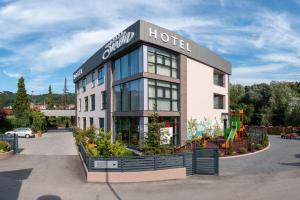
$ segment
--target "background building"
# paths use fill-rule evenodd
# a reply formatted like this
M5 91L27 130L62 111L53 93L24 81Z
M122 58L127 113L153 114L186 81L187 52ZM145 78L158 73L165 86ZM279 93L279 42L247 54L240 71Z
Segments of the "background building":
M117 134L121 134L124 142L130 144L137 144L143 141L150 115L156 110L164 123L165 129L173 135L175 144L184 144L189 135L186 133L195 134L202 133L207 125L212 126L222 123L221 116L228 114L228 94L229 76L231 72L231 64L211 51L173 32L145 21L139 20L121 33L116 36L100 49L72 74L76 85L77 101L77 127L84 128L93 126L102 128L106 131L113 131L115 139ZM194 127L187 127L190 119L197 119L200 123Z

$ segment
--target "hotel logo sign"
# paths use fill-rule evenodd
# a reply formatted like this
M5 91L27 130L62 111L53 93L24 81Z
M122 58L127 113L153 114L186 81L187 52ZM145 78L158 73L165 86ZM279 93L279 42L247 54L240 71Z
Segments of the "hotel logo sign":
M133 38L135 34L133 33L135 32L129 32L123 31L112 39L112 40L108 42L102 55L102 59L105 60L111 55L111 53L115 51L125 44L129 43Z
M159 39L165 43L172 43L172 45L178 47L183 50L189 52L191 52L190 45L189 43L179 38L164 32L159 33L157 30L158 29L152 29L150 26L149 31L149 36L150 38L154 37L155 39Z
M74 80L82 74L83 72L82 68L78 70L73 76L73 78Z

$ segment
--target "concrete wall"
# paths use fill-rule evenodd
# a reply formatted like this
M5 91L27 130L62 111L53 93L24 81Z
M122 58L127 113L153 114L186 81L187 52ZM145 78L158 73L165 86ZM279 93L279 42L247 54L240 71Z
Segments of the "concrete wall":
M94 126L99 129L99 119L97 118L104 118L104 125L106 125L106 121L105 117L106 111L101 109L102 105L102 96L101 92L105 91L106 77L105 75L104 78L104 83L100 85L99 86L98 77L98 71L99 67L95 70L96 74L95 87L93 87L92 82L92 73L89 73L86 77L86 91L84 92L83 90L81 80L79 86L79 90L77 93L77 126L81 128L83 128L83 117L86 117L86 127L88 128L90 125L90 117L94 117ZM91 112L91 97L89 97L93 94L95 94L95 110ZM85 101L84 99L87 95L89 99L89 106L88 111L85 111ZM81 99L81 109L79 109L80 103L79 104L79 99ZM106 71L106 65L104 65L104 71L104 75ZM78 122L78 118L80 118L80 122ZM108 127L104 127L105 131Z
M224 79L225 81L225 87L214 85L213 80L213 76L214 70L213 68L202 63L196 61L192 59L188 58L187 61L187 120L190 120L191 117L195 119L199 122L207 119L208 123L212 125L214 124L216 120L220 123L222 123L221 116L222 113L228 113L228 84L229 86L228 79L228 75L225 75ZM225 95L225 102L224 109L214 109L214 103L213 99L214 93L218 94ZM223 128L222 124L219 125Z

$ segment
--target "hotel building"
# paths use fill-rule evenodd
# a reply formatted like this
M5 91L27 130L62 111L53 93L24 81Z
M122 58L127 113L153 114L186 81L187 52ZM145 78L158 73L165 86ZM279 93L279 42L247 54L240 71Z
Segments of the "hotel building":
M186 38L166 29L142 20L139 20L117 35L102 47L75 71L73 75L77 97L77 126L84 129L92 126L113 132L114 140L120 133L124 143L135 145L143 141L148 128L149 118L155 109L165 127L172 135L174 144L182 145L187 141L188 119L195 119L200 120L207 119L222 123L221 117L228 114L228 93L229 79L231 72L231 64L220 56L209 50Z

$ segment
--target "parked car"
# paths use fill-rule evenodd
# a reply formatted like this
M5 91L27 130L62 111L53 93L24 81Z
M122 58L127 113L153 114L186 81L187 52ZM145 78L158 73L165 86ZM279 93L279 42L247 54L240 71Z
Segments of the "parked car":
M16 130L6 132L5 134L9 135L13 135L14 134L18 135L18 137L22 137L29 138L34 136L33 131L32 132L31 128L19 128L15 129Z

